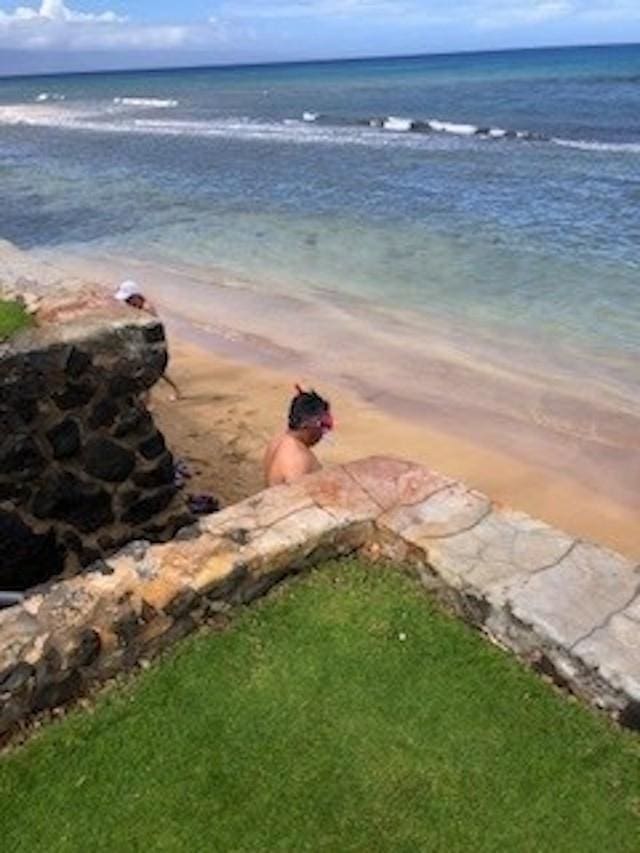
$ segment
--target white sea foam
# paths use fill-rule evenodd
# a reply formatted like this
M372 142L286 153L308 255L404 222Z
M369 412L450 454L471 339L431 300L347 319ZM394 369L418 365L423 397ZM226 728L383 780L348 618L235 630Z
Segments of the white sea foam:
M383 121L382 126L385 130L397 132L408 132L412 130L414 123L413 119L409 119L400 117L389 116Z
M178 106L179 102L174 99L162 99L142 97L113 97L113 104L124 106L139 107L162 108L173 108Z
M286 119L281 122L257 122L242 118L240 119L219 119L211 121L168 120L160 119L138 119L125 127L116 124L112 129L132 130L142 132L150 132L167 135L185 135L211 137L221 137L254 140L266 140L277 139L289 142L312 142L333 140L338 141L342 138L353 138L358 131L351 129L346 129L342 132L333 128L322 128L293 119Z
M333 146L361 146L369 148L401 147L423 149L427 146L431 149L450 148L462 139L437 135L427 136L411 133L393 134L359 125L338 127L300 121L295 124L285 124L281 122L261 122L240 118L203 121L173 120L166 118L145 119L118 112L118 108L72 107L50 104L33 104L16 106L0 106L0 124L24 125L55 128L70 131L122 134L145 134L172 137L195 137L209 139L220 138L247 141L301 145L314 144Z
M37 95L35 99L36 102L41 103L51 100L56 101L64 101L66 96L62 94L54 93L42 92Z
M314 122L318 119L319 115L318 113L308 111L304 111L302 117L304 122Z
M37 104L39 105L13 105L0 107L0 123L12 125L26 125L55 127L56 126L65 126L73 122L72 115L63 108Z
M430 128L435 131L467 136L476 134L478 130L477 126L470 124L455 123L442 121L434 119L427 122L427 123Z
M401 145L408 147L450 147L456 137L444 142L448 134L427 135L407 132L421 127L409 119L394 119L394 124L387 123L387 129L399 130L400 134L393 135L379 132L382 125L381 119L369 126L360 124L334 126L292 119L281 122L265 122L253 121L246 117L201 121L160 118L128 118L127 113L95 106L67 106L49 104L0 106L0 124L23 124L108 133L145 133L172 136L223 137L243 140L276 141L298 144L314 143L340 145L361 145L369 147L383 147ZM420 126L428 129L428 122Z
M620 153L636 153L640 154L640 143L609 143L593 141L577 140L573 140L558 138L552 138L552 142L563 147L572 148L585 151Z
M108 129L113 130L121 129L123 131L130 132L138 129L144 131L154 131L172 134L187 135L191 134L198 135L204 135L211 128L211 124L207 122L180 120L171 121L159 119L135 119L131 124L111 123L104 126Z
M640 143L614 143L556 138L548 139L526 131L510 131L499 128L482 129L470 124L459 124L437 120L419 121L391 116L386 119L371 119L366 125L361 121L348 125L335 126L305 119L287 119L281 122L255 121L245 117L201 121L173 120L166 118L136 118L127 111L98 104L62 104L64 97L52 93L41 93L37 103L0 106L0 124L27 125L109 133L145 133L176 136L220 137L250 140L278 141L290 143L321 143L337 145L362 145L370 147L383 147L400 145L419 148L450 147L457 144L466 145L465 137L474 137L480 140L511 138L546 141L565 147L587 151L640 154ZM178 102L131 98L129 102L158 105ZM380 133L380 129L396 131L398 135ZM115 99L117 108L123 99ZM424 131L437 131L432 134Z
M170 121L159 119L138 119L128 128L140 132L150 132L165 135L185 135L205 137L218 137L258 141L276 141L300 144L312 143L341 144L354 144L384 146L387 142L381 136L363 128L351 127L338 128L322 126L297 120L285 120L281 122L258 122L245 119L219 119L212 121Z

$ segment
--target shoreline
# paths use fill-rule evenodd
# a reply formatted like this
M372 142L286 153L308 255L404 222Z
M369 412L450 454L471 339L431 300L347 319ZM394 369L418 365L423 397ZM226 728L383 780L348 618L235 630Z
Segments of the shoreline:
M154 405L160 426L176 455L186 458L195 474L188 489L213 493L226 505L262 488L261 453L269 437L283 424L294 382L314 386L332 401L338 424L335 446L321 445L318 455L325 465L381 453L403 456L468 483L501 504L510 505L579 537L603 544L634 558L640 558L639 514L640 448L632 426L640 422L635 415L603 408L599 432L581 437L562 426L563 408L579 403L558 397L556 424L521 423L500 406L513 389L508 376L494 378L484 364L475 373L448 352L449 360L420 363L432 373L418 378L424 385L462 382L448 400L411 400L416 381L390 370L391 384L376 383L356 352L331 352L329 366L313 355L316 330L312 311L291 297L290 313L277 314L283 303L273 302L274 318L258 316L268 303L235 282L197 285L186 302L175 273L130 259L107 260L84 255L36 252L32 254L84 278L112 286L125 277L134 276L158 306L167 327L172 361L170 370L186 397L179 403L170 402L164 388L154 390ZM312 341L308 351L287 345L286 337L262 333L271 320L283 326L294 321L298 311L299 323L293 338L309 323ZM491 417L484 420L483 413L459 397L484 375ZM371 351L378 357L395 341L383 335L381 341L372 340ZM248 306L245 328L237 329L229 322Z

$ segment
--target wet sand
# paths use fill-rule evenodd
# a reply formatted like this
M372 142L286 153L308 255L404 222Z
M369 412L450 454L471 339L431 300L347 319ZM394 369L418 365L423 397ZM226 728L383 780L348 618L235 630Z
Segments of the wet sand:
M378 453L394 454L410 458L462 480L504 503L543 519L579 537L596 541L640 559L637 513L572 481L434 429L390 416L374 405L344 390L323 384L320 390L330 398L338 420L335 442L321 444L317 452L324 465ZM292 376L261 366L244 364L181 341L173 341L171 375L178 381L185 398L177 402L169 401L169 391L160 384L153 394L155 413L171 447L188 462L194 474L189 490L213 492L227 504L262 489L261 455L267 439L282 426L295 379L313 384L313 376Z
M184 400L172 403L162 382L153 392L156 415L173 451L187 460L194 475L189 490L212 492L226 505L262 488L261 455L267 439L283 425L294 382L314 386L332 401L337 420L335 443L320 446L318 454L325 465L377 453L395 454L419 461L485 492L495 500L531 514L586 540L596 541L640 560L640 417L627 386L614 381L598 389L582 382L577 390L562 361L555 361L554 376L545 381L545 360L532 350L526 369L509 372L488 354L476 363L443 333L422 342L424 335L405 318L384 316L384 324L371 328L371 316L352 303L323 305L322 323L318 324L316 306L287 293L267 300L238 281L203 282L199 276L129 260L50 254L43 256L74 273L113 286L125 277L135 277L161 309L171 340L171 374L182 389ZM498 344L508 352L509 340Z

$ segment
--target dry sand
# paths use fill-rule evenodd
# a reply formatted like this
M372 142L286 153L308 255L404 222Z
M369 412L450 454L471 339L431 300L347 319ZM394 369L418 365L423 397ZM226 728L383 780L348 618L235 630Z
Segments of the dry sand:
M173 340L171 371L185 398L175 403L169 400L169 390L161 383L154 391L154 411L172 449L189 463L194 476L188 488L193 491L210 491L226 505L262 489L261 455L268 438L283 426L287 408L296 380L314 386L331 400L337 421L335 443L323 443L316 452L325 465L374 454L395 454L419 461L483 491L497 501L534 515L579 537L603 544L640 559L638 513L580 485L519 461L420 424L392 417L356 396L308 376L288 375L276 370L232 360L191 344Z

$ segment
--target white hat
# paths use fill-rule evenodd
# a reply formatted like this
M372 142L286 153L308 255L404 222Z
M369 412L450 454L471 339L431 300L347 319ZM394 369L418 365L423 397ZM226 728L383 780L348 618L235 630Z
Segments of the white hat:
M132 280L126 280L121 283L114 295L117 300L125 302L132 297L141 294L140 288L136 282Z

